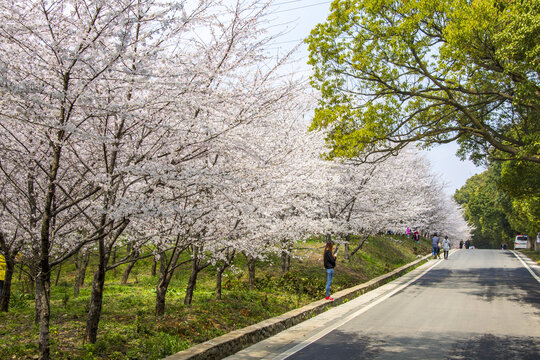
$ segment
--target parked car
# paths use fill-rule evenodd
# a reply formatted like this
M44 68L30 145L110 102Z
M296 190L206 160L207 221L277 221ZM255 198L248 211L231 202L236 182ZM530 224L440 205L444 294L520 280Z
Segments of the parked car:
M526 235L517 235L515 238L514 245L514 249L527 249L528 247L528 236Z

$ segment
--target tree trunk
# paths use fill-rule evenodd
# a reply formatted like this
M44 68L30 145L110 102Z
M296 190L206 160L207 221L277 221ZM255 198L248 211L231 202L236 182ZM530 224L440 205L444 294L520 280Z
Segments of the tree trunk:
M222 262L221 266L217 266L216 281L216 287L215 296L216 300L221 300L222 298L222 280L224 271L230 266L236 254L235 250L226 249L226 259Z
M84 284L87 266L89 261L90 251L86 250L81 250L78 255L76 261L76 275L74 285L74 297L78 297L80 289Z
M191 272L189 278L184 301L184 305L190 305L192 301L194 292L196 285L197 277L200 270L199 265L200 265L199 252L199 247L193 244L192 265Z
M200 270L199 269L197 264L198 260L197 259L193 259L193 263L191 273L189 278L185 296L184 303L186 305L191 305L192 299L193 299L193 295L196 285L197 277Z
M40 360L49 360L50 356L49 329L50 313L50 271L51 271L49 258L51 225L54 221L53 214L53 205L55 197L56 181L62 147L55 146L54 153L50 166L48 183L48 187L44 203L40 232L39 264L37 268L36 287L36 310L39 320L39 354ZM59 139L63 138L62 131L59 131L58 136Z
M292 259L291 253L292 255L293 242L291 241L289 241L288 246L288 253L286 265L286 270L288 271L290 270L291 262L291 257Z
M281 262L281 272L284 273L288 272L290 268L291 255L292 247L292 242L288 240L287 239L286 243L282 243Z
M124 272L121 282L122 285L126 285L130 274L136 262L137 261L131 261L127 266Z
M169 283L163 279L158 284L157 288L156 289L156 305L155 310L156 316L161 316L164 314L165 310L165 303L166 295Z
M156 316L161 316L165 313L166 296L167 290L174 273L180 254L184 251L177 247L174 249L169 263L167 263L167 257L164 252L160 255L160 274L156 291L156 303L155 310Z
M39 360L50 360L50 340L49 336L50 314L50 279L51 271L49 259L50 238L51 206L46 207L50 210L44 213L41 229L41 239L40 260L36 278L36 304L39 329ZM55 191L50 189L46 203L52 204L52 200ZM54 189L54 185L51 186Z
M193 250L192 259L192 267L186 291L186 295L184 301L184 305L190 305L192 301L198 275L199 272L211 264L209 262L201 266L202 259L199 257L202 252L202 248L196 245L192 245Z
M350 253L351 258L358 250L360 250L367 239L369 235L365 235L360 241L356 248Z
M61 263L58 267L58 270L54 285L57 286L58 286L59 279L61 274L62 265Z
M153 259L151 272L151 276L154 277L157 275L157 261L154 255Z
M287 268L287 262L288 254L286 250L284 248L281 253L281 271L282 273L286 273L288 269Z
M34 266L30 266L30 272L29 272L31 279L33 293L36 294L37 292L36 286L38 281L37 278L37 270ZM40 309L41 307L39 303L41 299L40 297L36 296L35 297L35 306L34 319L34 323L35 325L39 325L40 313Z
M107 265L113 252L114 245L118 238L122 234L129 224L129 220L124 219L117 225L110 225L115 231L105 231L104 226L107 222L107 215L103 215L100 221L101 227L101 235L98 240L98 266L93 278L91 296L90 296L84 341L94 344L97 340L97 333L102 310L103 294ZM109 199L105 199L103 203L108 204Z
M252 291L255 287L255 268L256 258L250 255L247 258L248 273L249 279L249 287Z
M40 273L36 280L36 301L39 329L39 360L46 360L50 359L50 342L49 335L50 313L50 303L49 299L50 291L50 273Z
M131 272L136 262L136 260L139 255L139 251L134 249L130 257L134 260L128 264L124 272L123 277L121 283L123 285L127 284L130 272Z
M98 268L95 273L93 279L89 307L86 324L86 328L84 341L94 344L97 340L97 332L102 309L103 293L106 271L106 266L108 259L105 253L105 248L104 239L99 239L99 261Z
M112 252L112 262L113 264L116 263L117 255L117 251L115 247ZM117 269L118 268L114 267L113 272L113 276L116 277Z
M216 282L215 299L217 300L221 300L222 298L222 280L223 274L226 268L226 264L222 266L217 268L216 278Z
M349 250L350 246L350 236L349 234L345 236L344 249L344 258L345 260L349 260L350 258Z

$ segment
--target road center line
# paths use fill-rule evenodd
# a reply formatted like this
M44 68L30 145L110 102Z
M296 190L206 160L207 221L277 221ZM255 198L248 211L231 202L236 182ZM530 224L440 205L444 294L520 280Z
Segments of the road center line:
M396 293L400 291L419 279L442 261L436 261L435 263L411 280L382 296L378 299L368 304L351 315L340 321L305 340L299 344L273 358L273 360L283 360L301 350L341 326L375 306L384 301Z
M538 277L534 271L529 267L529 265L522 260L521 256L518 256L516 252L514 251L511 252L514 254L514 255L525 267L537 281L538 282L540 283L540 277Z

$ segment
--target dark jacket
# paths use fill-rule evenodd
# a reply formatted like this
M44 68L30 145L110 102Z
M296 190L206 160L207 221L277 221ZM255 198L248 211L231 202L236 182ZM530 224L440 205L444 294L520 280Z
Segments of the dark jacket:
M330 269L335 267L336 263L334 262L336 261L335 258L331 252L332 251L326 250L324 252L324 266L326 269Z

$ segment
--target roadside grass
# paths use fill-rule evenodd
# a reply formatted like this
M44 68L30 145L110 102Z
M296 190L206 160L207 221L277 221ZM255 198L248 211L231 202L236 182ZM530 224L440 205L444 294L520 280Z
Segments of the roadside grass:
M525 250L525 249L518 250L527 256L532 260L536 262L536 263L540 265L540 251L531 250L529 249Z
M83 343L95 259L89 266L84 284L77 298L73 296L74 264L66 263L61 270L57 285L51 285L51 357L55 359L110 360L160 359L193 345L281 314L324 297L325 275L321 260L323 243L320 239L312 239L297 245L289 272L282 274L280 270L280 260L277 256L257 263L255 289L249 289L245 260L240 255L233 270L224 273L222 299L215 301L215 268L209 267L199 275L192 305L187 306L183 304L190 269L188 264L177 269L167 293L165 314L159 318L154 315L157 278L151 275L152 262L148 259L137 261L127 285L120 285L124 267L108 272L104 294L102 315L99 326L98 341L94 344ZM370 237L361 249L349 261L343 260L343 249L339 254L332 288L333 292L351 287L388 272L430 252L430 242L424 238L418 245L405 237L390 235ZM34 321L34 295L28 292L28 284L15 273L9 313L0 313L0 359L38 359L38 328ZM352 237L351 249L355 247L360 238ZM56 279L58 272L53 270L52 278Z

